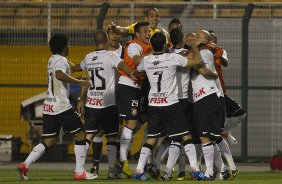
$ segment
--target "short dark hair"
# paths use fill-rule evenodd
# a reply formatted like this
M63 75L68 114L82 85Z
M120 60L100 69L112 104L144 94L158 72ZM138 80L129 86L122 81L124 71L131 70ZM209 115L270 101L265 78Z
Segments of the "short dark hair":
M159 12L157 8L150 8L146 10L145 13L146 17L150 16L149 15L149 12L152 10Z
M166 37L163 32L157 32L151 37L150 42L152 46L154 51L157 52L159 52L163 50L164 48L163 49L165 42L166 44Z
M172 43L174 47L177 45L183 40L184 36L182 31L178 29L174 28L176 29L172 29L170 33L170 38Z
M101 44L108 42L108 36L106 32L102 30L99 30L95 32L94 35L94 40L96 45Z
M180 24L182 27L182 24L179 19L175 18L174 18L170 21L169 26L174 23Z
M136 33L136 32L140 33L142 25L143 26L148 26L151 24L149 22L145 21L140 21L142 22L138 22L134 27L134 33Z
M54 54L62 54L63 50L68 46L69 42L69 40L67 36L63 33L57 33L55 34L50 38L49 43L49 47L53 55Z
M210 33L216 33L212 30L207 31Z

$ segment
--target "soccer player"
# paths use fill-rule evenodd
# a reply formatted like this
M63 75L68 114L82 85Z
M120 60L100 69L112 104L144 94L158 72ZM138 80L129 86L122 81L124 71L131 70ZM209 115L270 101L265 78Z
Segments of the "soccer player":
M94 35L94 39L97 47L96 51L89 53L79 65L74 66L73 70L78 71L87 70L91 81L91 85L89 89L85 88L82 88L78 101L77 108L78 113L84 113L84 101L82 100L87 91L87 99L85 105L85 123L87 135L86 139L87 151L96 133L103 131L107 140L107 150L109 165L109 169L108 178L117 178L117 171L115 165L117 148L116 141L119 129L118 111L115 102L115 70L119 68L130 76L134 72L128 66L123 63L118 55L110 51L106 51L108 44L108 37L106 32L102 31L97 31Z
M194 113L197 129L200 136L204 158L207 170L206 169L205 176L209 179L213 179L214 172L213 168L214 160L214 149L213 141L215 141L220 148L221 151L223 151L222 146L224 142L220 135L220 124L222 121L222 114L224 106L223 107L219 99L221 93L218 87L215 78L206 78L201 74L194 73L193 76L192 81L194 100ZM201 57L205 66L210 70L215 71L214 61L213 54L206 45L209 43L211 38L209 32L204 30L202 30L197 33L197 39L206 40L206 44L201 44L200 49ZM205 111L202 110L205 109Z
M223 74L223 71L222 66L227 67L228 65L228 59L226 50L219 46L217 42L217 37L213 31L209 31L211 35L212 42L214 43L215 53L215 67L219 75L220 82L223 89L226 111L226 115L225 124L223 124L222 131L221 135L231 144L237 144L237 140L231 135L229 131L242 123L246 116L246 113L244 109L237 103L231 98L227 95L226 90Z
M94 173L98 174L99 172L99 165L100 157L102 150L102 138L104 134L100 130L100 132L96 134L92 142L93 160L93 165L90 171L90 173ZM113 31L109 29L107 30L108 38L108 43L107 50L116 53L122 60L124 57L124 47L122 47L120 43L121 37L121 35L119 35L113 32ZM117 146L117 157L119 160L119 152L120 148L119 137L118 135L116 142ZM115 77L116 81L115 82L117 83L119 77L117 72L115 72Z
M125 119L126 123L121 133L120 142L120 161L123 173L128 177L131 178L132 173L129 167L127 159L127 155L132 141L133 136L133 132L137 125L139 118L139 105L140 95L139 97L141 80L137 81L133 81L127 74L119 70L120 76L117 87L116 97L119 114L121 118ZM149 42L150 38L150 26L149 22L138 22L134 27L134 31L137 38L127 43L126 44L125 48L124 63L132 69L136 69L140 62L143 57L153 51Z
M26 159L26 160L18 165L18 170L22 180L27 180L28 169L31 164L40 158L43 154L47 152L49 148L55 145L57 141L57 137L60 131L61 127L63 127L65 131L74 135L75 144L74 149L76 161L76 168L73 175L75 180L91 180L96 178L97 176L87 172L84 167L86 152L86 139L85 141L86 134L78 113L74 111L68 98L69 94L69 83L78 84L86 88L90 87L90 82L87 80L79 80L70 76L70 67L65 57L69 55L69 44L68 37L63 34L54 34L49 41L49 46L52 53L48 63L48 91L43 106L43 123L42 142L35 146L32 151Z
M199 52L195 44L193 47L194 53L194 58L189 59L173 53L165 53L166 42L166 38L164 34L160 32L153 35L151 39L151 43L154 50L154 53L144 57L137 69L140 72L145 71L148 77L151 88L149 94L149 107L148 128L147 141L142 147L137 167L133 176L134 179L139 180L146 180L148 179L144 172L144 167L153 147L156 143L159 137L166 133L175 142L183 142L184 148L187 149L190 137L186 118L178 99L178 92L176 76L176 66L185 67L192 67L200 64ZM169 180L171 176L171 170L173 166L168 162L163 179ZM176 146L175 150L179 152L180 148Z
M160 20L159 10L156 8L149 8L145 13L145 21L149 22L150 26L150 31L151 37L154 33L162 31L162 29L158 29L158 25ZM134 26L137 24L135 23L130 25L126 27L117 26L113 21L108 27L111 29L115 32L119 34L126 35L131 34L135 34L135 31Z
M192 172L191 171L193 179L197 179L201 180L203 178L197 178L197 171L199 171L199 165L197 161L197 157L196 148L194 144L194 140L192 139L199 139L199 137L196 138L197 134L195 128L193 130L192 127L194 126L193 109L193 100L192 93L188 94L188 88L189 86L191 69L189 68L184 68L178 67L177 70L176 74L178 85L178 93L179 101L182 106L188 122L191 128L189 130L192 136L190 142L189 146L187 150L183 150L182 146L181 152L179 156L179 164L178 175L177 180L184 180L185 174L185 165L186 159L185 152L187 152ZM178 29L172 29L170 33L170 38L173 45L173 47L170 51L175 53L179 53L184 50L184 39L183 32L177 28ZM193 43L191 43L191 49ZM190 95L189 99L188 95Z
M174 18L174 19L171 20L169 24L168 28L169 34L173 29L177 29L182 30L182 24L179 19Z

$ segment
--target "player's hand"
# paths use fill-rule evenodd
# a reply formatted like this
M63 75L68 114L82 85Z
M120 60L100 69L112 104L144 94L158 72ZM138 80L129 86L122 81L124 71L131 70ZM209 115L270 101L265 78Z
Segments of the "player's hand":
M194 53L193 52L189 52L187 55L188 59L192 59L194 57Z
M178 53L178 54L184 57L186 57L188 53L188 51L186 50L184 50Z
M84 104L83 100L79 100L77 104L77 108L76 106L77 110L77 112L83 124L85 123L84 116L84 112L85 108L84 110Z
M204 39L200 39L198 38L192 43L192 47L198 47L200 45L204 45L208 43L208 41Z
M83 100L78 100L77 105L76 109L77 107L77 111L79 115L84 114L84 104Z
M113 22L112 22L108 25L108 29L115 30L116 28L116 24Z
M138 71L136 70L131 70L130 74L130 78L134 81L138 80L137 79L136 76Z

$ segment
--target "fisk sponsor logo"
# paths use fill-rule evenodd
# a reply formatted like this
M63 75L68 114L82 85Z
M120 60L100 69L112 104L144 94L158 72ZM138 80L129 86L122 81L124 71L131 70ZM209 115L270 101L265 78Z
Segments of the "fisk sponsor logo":
M168 97L165 97L161 98L151 98L149 99L150 103L154 103L158 104L163 103L168 103L167 98Z
M197 92L193 95L197 98L206 93L204 87L202 88Z
M89 97L87 99L87 104L99 106L102 106L102 103L103 99L97 99Z
M45 104L43 104L43 111L48 112L54 112L53 106L54 107L53 105Z

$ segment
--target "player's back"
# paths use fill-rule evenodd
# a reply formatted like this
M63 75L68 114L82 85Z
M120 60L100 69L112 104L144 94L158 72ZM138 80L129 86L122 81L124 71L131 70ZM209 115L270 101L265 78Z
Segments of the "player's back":
M213 93L217 93L218 97L220 94L220 92L217 87L216 82L215 80L211 78L209 79L205 78L204 76L194 72L192 78L193 96L194 102L195 102ZM203 60L203 63L209 70L214 71L215 71L214 60L212 52L207 49L205 49L200 51L201 56Z
M176 66L186 66L187 59L177 54L171 53L165 53L160 55L151 55L144 57L143 62L144 66L144 70L145 70L149 80L151 88L149 94L149 104L153 106L167 106L178 102L178 87L176 77Z
M87 107L102 108L107 107L111 105L115 105L115 69L120 61L121 60L118 55L111 51L101 50L89 53L81 63L80 65L82 69L87 70L91 81L91 85L88 91L88 96L86 104Z

